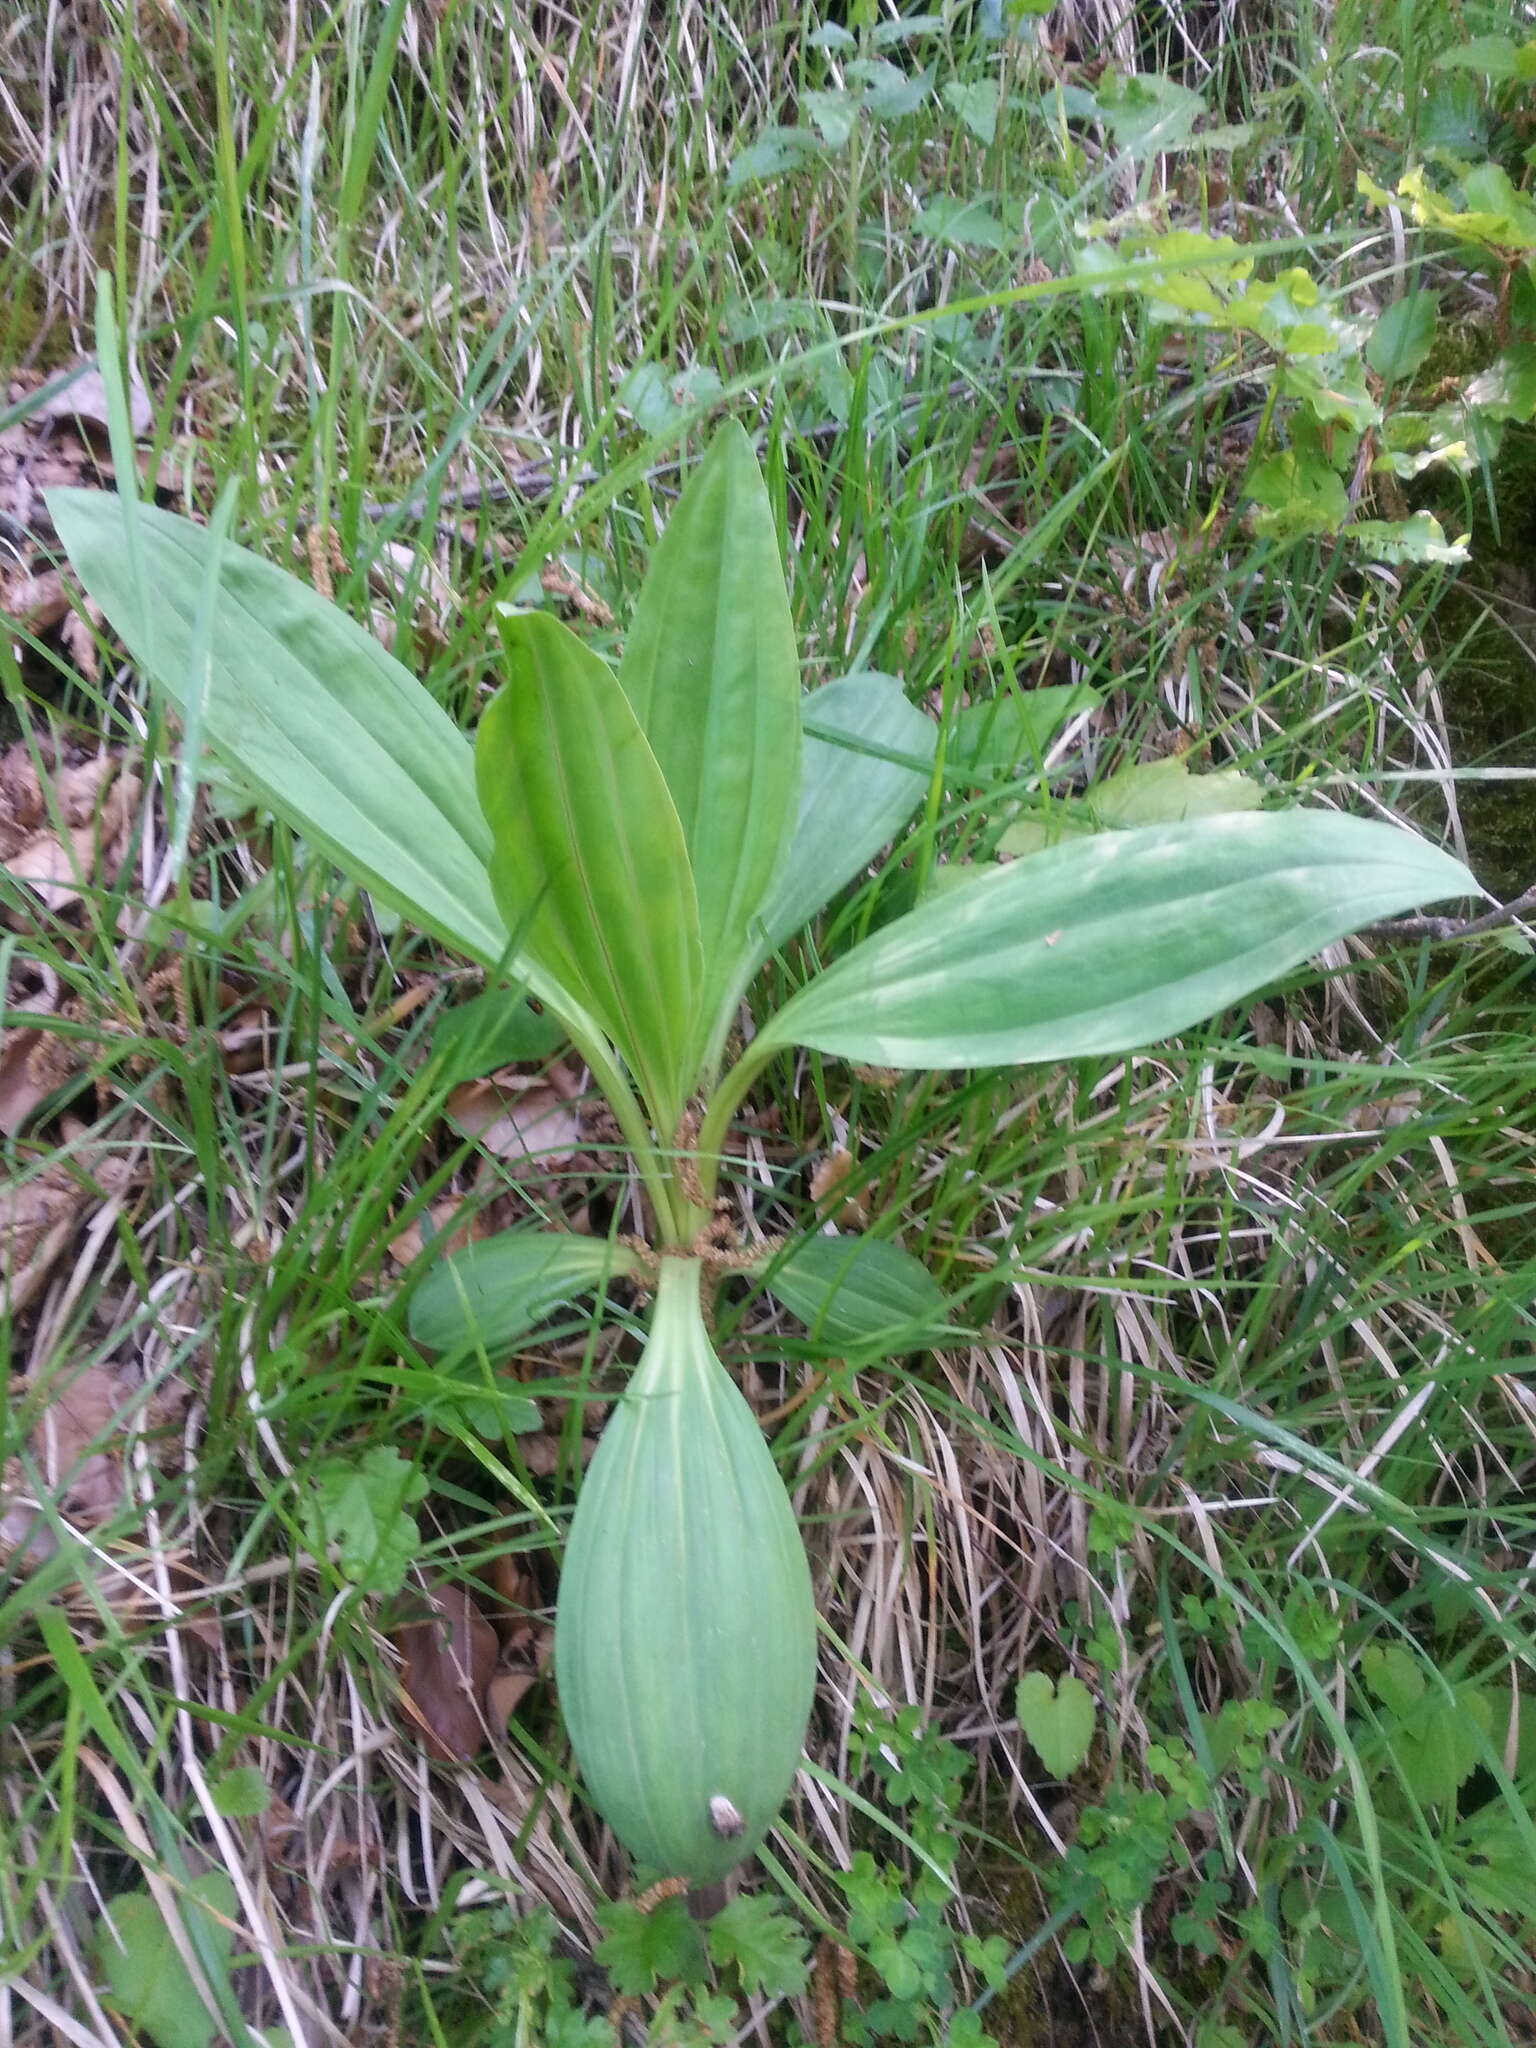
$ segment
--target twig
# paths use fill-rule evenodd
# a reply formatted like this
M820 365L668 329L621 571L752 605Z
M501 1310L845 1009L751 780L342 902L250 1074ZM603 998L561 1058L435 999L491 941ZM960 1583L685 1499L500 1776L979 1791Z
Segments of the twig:
M1528 914L1536 913L1536 886L1532 886L1507 904L1475 918L1464 920L1446 917L1409 917L1376 923L1364 928L1363 936L1397 938L1425 938L1437 942L1446 942L1478 935L1523 921Z

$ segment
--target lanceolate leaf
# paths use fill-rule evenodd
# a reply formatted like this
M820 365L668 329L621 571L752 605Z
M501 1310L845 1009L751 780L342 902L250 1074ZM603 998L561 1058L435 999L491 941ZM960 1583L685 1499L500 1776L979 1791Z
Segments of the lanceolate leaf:
M1081 839L1052 847L924 905L868 939L798 994L762 1031L760 1046L802 1044L849 1059L897 1067L972 1067L1123 1052L1181 1030L1294 968L1322 947L1370 920L1477 890L1463 865L1406 831L1325 811L1298 811L1215 818Z
M886 1357L921 1349L941 1339L947 1311L946 1298L924 1265L890 1242L865 1237L813 1234L800 1241L765 1271L763 1286L807 1325L813 1337L830 1346L866 1347L876 1342Z
M694 886L677 812L633 710L610 669L563 625L543 614L500 617L507 681L482 718L476 749L478 794L495 839L490 871L497 901L511 926L528 929L527 953L542 969L579 994L620 1049L643 1087L663 1136L670 1136L692 1083L699 997L700 941Z
M619 670L619 680L654 754L677 810L696 884L701 944L700 1041L707 1040L724 1004L735 999L749 954L755 954L759 915L783 858L795 812L800 772L800 696L796 643L771 507L748 436L737 422L726 421L685 490L652 557Z
M805 696L803 707L805 742L799 810L788 858L763 913L765 944L771 950L803 927L840 887L857 875L900 831L927 790L936 737L934 725L909 703L895 679L875 672L853 674Z
M202 736L262 801L385 903L483 963L498 962L509 942L486 875L491 839L476 800L470 744L425 689L362 628L287 572L226 541L220 549L218 596L208 641ZM205 528L150 506L129 507L114 493L62 488L48 493L49 508L72 565L146 677L185 715L194 676L194 637L211 544ZM125 543L127 518L134 517L147 590L136 588Z
M634 1270L633 1254L605 1239L525 1228L506 1231L452 1254L436 1264L411 1299L408 1320L412 1340L426 1350L441 1354L476 1344L492 1356L507 1351L558 1306L600 1288L609 1277Z

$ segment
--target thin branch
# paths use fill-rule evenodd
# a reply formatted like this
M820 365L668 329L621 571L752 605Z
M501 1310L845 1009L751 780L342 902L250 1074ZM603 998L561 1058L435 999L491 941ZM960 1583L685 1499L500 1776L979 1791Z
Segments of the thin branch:
M1474 918L1466 920L1446 917L1409 917L1377 923L1364 928L1362 936L1402 939L1425 938L1439 943L1467 938L1522 922L1536 911L1536 886L1532 886L1507 904Z

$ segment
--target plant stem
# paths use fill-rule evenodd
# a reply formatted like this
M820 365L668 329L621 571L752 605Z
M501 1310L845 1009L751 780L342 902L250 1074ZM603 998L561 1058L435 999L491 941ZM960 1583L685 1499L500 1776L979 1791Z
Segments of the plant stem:
M640 1103L610 1047L589 1021L567 1011L561 1016L592 1077L612 1109L654 1209L657 1232L665 1243L685 1243L686 1218L679 1211L673 1179L655 1142Z
M705 1206L696 1213L695 1229L707 1222L717 1186L725 1139L731 1121L759 1070L782 1048L758 1038L724 1076L701 1121L697 1145L697 1171Z

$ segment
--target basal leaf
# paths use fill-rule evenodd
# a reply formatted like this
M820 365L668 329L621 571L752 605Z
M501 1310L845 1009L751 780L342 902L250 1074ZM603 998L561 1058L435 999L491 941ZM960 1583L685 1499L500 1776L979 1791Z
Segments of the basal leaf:
M428 1493L428 1478L391 1446L373 1445L358 1460L338 1455L324 1458L312 1467L312 1492L305 1504L311 1546L320 1552L335 1544L341 1571L365 1591L382 1594L398 1592L419 1546L419 1528L409 1508Z
M923 1264L893 1244L873 1238L819 1233L806 1236L766 1270L764 1287L805 1323L814 1338L830 1346L862 1346L880 1339L884 1355L895 1356L940 1342L948 1311L947 1299Z
M750 441L738 422L726 421L687 485L652 557L617 676L671 795L697 892L697 928L702 960L696 996L700 1046L708 1040L724 1006L734 1001L759 942L761 911L785 856L800 782L800 697L797 649L772 510Z
M1433 348L1438 318L1438 293L1420 288L1389 304L1378 318L1365 347L1366 361L1388 384L1411 377Z
M107 1986L108 2001L159 2048L207 2048L221 2029L203 2000L167 1926L159 1905L148 1889L118 1895L109 1902L107 1923L100 1926L95 1943L96 1961ZM233 1884L221 1869L191 1879L178 1893L177 1902L189 1932L195 1923L204 1953L226 1972L234 1938L230 1923L239 1912Z
M1449 541L1438 520L1428 511L1422 510L1401 521L1358 520L1347 530L1350 542L1373 559L1392 563L1456 565L1470 560L1468 534Z
M1470 70L1491 81L1536 80L1536 40L1517 45L1509 36L1485 35L1443 52L1435 60L1436 68Z
M1078 839L1046 849L922 906L871 936L793 998L762 1030L762 1047L802 1044L854 1061L897 1067L960 1068L1124 1052L1179 1031L1300 965L1314 952L1363 924L1433 901L1476 893L1477 883L1459 862L1406 831L1333 813L1298 810L1215 818Z
M505 1066L547 1060L565 1041L566 1035L558 1019L549 1012L535 1012L520 989L493 988L443 1012L436 1021L431 1040L431 1055L442 1063L438 1082L446 1088L494 1073Z
M950 80L944 85L942 95L944 102L976 139L990 147L995 139L1001 96L1000 83L995 77L970 81Z
M895 679L873 671L848 676L807 695L803 702L805 738L799 810L787 859L762 915L769 950L800 930L836 891L858 874L898 833L927 792L936 737L935 726L910 704Z
M1184 756L1174 754L1150 762L1130 764L1089 789L1082 801L1085 809L1098 825L1118 829L1183 822L1195 818L1257 811L1264 799L1261 786L1237 768L1228 767L1193 775Z
M506 1352L557 1307L601 1287L612 1275L633 1271L633 1254L606 1239L520 1228L500 1233L447 1256L434 1266L410 1300L408 1323L412 1340L426 1350L444 1354L474 1343L493 1356Z
M1280 540L1337 532L1350 521L1351 509L1343 481L1328 464L1309 455L1285 450L1258 463L1246 479L1245 492L1263 508L1254 518L1255 531Z
M772 125L732 160L726 177L726 191L733 193L754 182L767 182L790 171L797 170L820 154L818 139L810 129Z
M980 781L1004 779L1020 767L1030 769L1039 765L1058 731L1074 716L1097 707L1101 700L1098 692L1088 684L1067 684L1014 693L967 707L957 715L946 753L946 767L971 771Z
M483 716L475 748L479 799L492 831L491 883L505 920L528 933L525 954L550 976L577 992L621 1051L643 1087L657 1124L670 1136L692 1083L700 982L699 914L682 829L664 778L629 700L609 667L559 622L543 614L500 615L506 682Z
M491 838L476 802L470 745L426 690L361 627L294 577L238 546L220 548L218 596L208 641L202 736L267 806L384 902L483 963L498 961L509 943L486 875ZM48 493L49 508L73 567L144 674L184 716L194 670L195 629L211 544L206 530L184 518L104 492L60 488ZM125 542L125 520L134 517L147 590L135 588Z
M1029 1672L1019 1683L1016 1696L1017 1715L1024 1733L1053 1780L1065 1781L1087 1757L1095 1729L1096 1709L1092 1695L1083 1681L1068 1673L1055 1682L1043 1672Z
M1022 208L1003 208L1013 219L999 217L999 211L992 201L984 197L940 194L919 210L913 225L924 235L956 248L974 248L1000 252L1007 250L1017 240Z
M1536 415L1536 343L1516 343L1468 383L1465 393L1466 403L1491 419L1530 422Z

